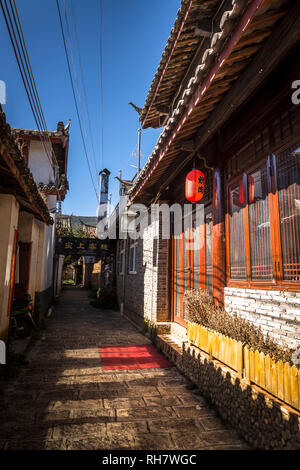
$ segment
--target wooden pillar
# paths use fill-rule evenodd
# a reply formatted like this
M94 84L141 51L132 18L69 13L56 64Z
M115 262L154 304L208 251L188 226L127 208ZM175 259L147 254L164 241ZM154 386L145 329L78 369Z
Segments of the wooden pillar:
M220 167L216 167L213 172L213 227L212 232L213 254L213 296L215 305L223 306L224 304L225 271L225 219L224 205L223 182L223 169Z
M17 233L19 213L19 205L14 195L6 194L0 194L0 222L1 226L0 231L0 340L7 342L9 330L9 319L11 311L14 280L14 276L16 257L16 251Z

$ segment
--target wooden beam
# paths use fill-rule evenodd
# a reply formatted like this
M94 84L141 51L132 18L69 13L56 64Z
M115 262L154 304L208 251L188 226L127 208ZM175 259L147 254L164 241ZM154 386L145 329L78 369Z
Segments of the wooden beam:
M32 134L27 134L20 132L14 132L14 130L12 130L12 133L14 137L14 138L18 139L17 138L21 139L25 141L41 141L41 139L40 135ZM48 136L52 144L53 143L62 144L62 137L67 137L65 136L54 136L50 134ZM43 134L46 136L46 133Z
M1 184L0 189L0 194L7 194L14 195L17 199L17 193L16 189L11 187L6 186L2 186Z
M194 151L196 147L195 145L195 141L193 140L186 140L181 142L180 143L180 150L181 150L185 151L190 152Z
M5 145L1 143L0 148L0 153L2 158L9 169L11 173L12 177L14 177L22 190L26 196L32 208L41 220L42 220L46 223L48 223L42 211L39 206L35 201L32 195L28 189L28 187L21 174L19 169L17 167L8 153Z
M150 103L148 107L144 118L143 119L142 124L142 128L144 128L147 117L154 101L159 88L170 61L173 53L175 49L183 28L189 14L192 4L193 0L189 0L185 13L181 21L181 24L174 40L170 51L159 78L158 82L155 87Z
M203 20L198 22L195 27L195 35L200 36L206 37L210 37L212 33L212 26L211 21L207 20L208 19L203 19Z
M168 106L158 105L155 106L156 111L160 113L161 114L165 115L169 115L170 114L170 110Z
M174 130L171 132L159 153L158 157L156 157L143 180L136 186L131 195L131 200L133 200L142 189L150 178L162 159L164 158L173 142L176 138L184 124L201 100L207 89L222 66L222 65L230 55L240 38L243 32L247 27L248 23L252 20L263 0L252 0L245 9L234 30L226 43L224 48L219 55L217 60L210 69L203 82L199 84L187 107L176 124Z
M282 21L280 25L270 37L266 44L231 89L225 97L216 108L205 123L200 129L197 135L197 149L199 149L230 117L245 101L251 93L253 93L279 64L292 47L299 41L300 37L299 20L300 22L300 3L296 2L294 6Z
M282 63L279 72L275 71L276 80L269 79L263 86L255 96L255 100L251 99L243 109L231 118L221 129L221 135L223 140L222 149L222 154L233 153L248 142L250 138L261 130L261 125L262 119L267 126L269 121L273 119L276 114L280 113L281 108L289 103L291 104L291 84L295 77L299 76L300 70L300 65L297 59L297 50L293 55L289 56L286 61ZM247 126L241 127L240 122L247 122ZM205 143L205 150L207 145L209 143Z

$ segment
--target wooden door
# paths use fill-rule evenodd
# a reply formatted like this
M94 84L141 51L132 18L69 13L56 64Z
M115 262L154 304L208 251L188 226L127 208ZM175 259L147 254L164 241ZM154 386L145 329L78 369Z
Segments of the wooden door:
M31 257L32 247L32 243L26 243L22 242L19 244L20 250L20 255L19 278L19 283L26 292L28 292L30 279Z
M184 237L182 233L179 237L173 237L172 243L173 247L173 320L178 323L185 324L183 317L184 306L183 305L184 281Z
M10 316L12 311L13 301L14 284L16 267L17 247L18 234L18 230L14 230L13 253L12 251L12 255L11 270L10 279L9 294L8 307L7 316Z
M205 215L205 287L208 292L213 296L213 263L212 236L213 216L211 211L207 211Z
M213 219L211 207L205 209L204 225L196 226L194 219L192 227L196 232L192 240L190 228L177 237L173 236L172 240L173 270L172 285L173 291L172 299L173 321L185 326L187 320L187 316L184 304L184 292L189 289L206 289L212 296L213 290L213 264L212 241L212 231Z
M178 323L185 326L187 319L187 314L184 303L184 292L189 289L194 288L199 288L200 284L200 250L195 248L194 244L200 242L198 237L196 242L192 238L191 228L187 228L181 235L172 239L173 261L173 320Z

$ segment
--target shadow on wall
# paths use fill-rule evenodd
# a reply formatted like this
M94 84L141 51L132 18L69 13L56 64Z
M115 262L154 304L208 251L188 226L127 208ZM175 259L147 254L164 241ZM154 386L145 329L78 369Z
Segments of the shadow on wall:
M118 273L117 278L118 301L120 310L121 310L123 302L124 313L141 328L143 327L144 320L149 314L149 303L145 301L145 292L147 292L146 297L149 297L150 291L149 293L150 286L145 281L146 272L149 269L147 260L144 264L144 239L139 239L136 241L135 266L133 261L134 251L132 240L128 239L125 244L125 260L124 273L123 275Z

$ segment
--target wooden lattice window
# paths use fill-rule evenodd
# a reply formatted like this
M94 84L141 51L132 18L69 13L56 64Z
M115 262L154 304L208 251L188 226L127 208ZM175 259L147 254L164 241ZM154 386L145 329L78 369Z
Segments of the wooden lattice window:
M181 238L177 238L175 239L176 247L176 269L175 273L176 293L176 316L180 318L181 312L181 297L183 289L182 286L182 277L181 272L183 268L182 265L182 251L181 246L182 248L182 236Z
M131 239L129 241L129 261L128 266L129 270L129 274L136 274L136 260L137 240Z
M124 275L125 269L125 240L121 240L119 244L119 256L118 260L119 266L119 273L120 275Z
M260 281L272 280L273 276L271 243L270 226L270 219L269 196L267 176L267 165L264 165L248 175L248 188L249 220L250 253L251 279L255 281L262 280Z
M242 184L242 180L230 187L229 192L229 234L230 268L230 278L236 280L246 280L246 259L245 238L244 209L244 204L240 200L240 185Z
M278 199L279 207L280 227L282 258L283 279L291 282L300 281L300 147L294 150L290 150L279 155L277 159L278 185Z
M192 263L193 261L193 288L195 289L199 289L200 287L200 228L197 224L197 222L195 218L193 221L193 228L195 236L193 253L192 254L193 258Z
M174 320L179 323L185 326L188 312L183 301L184 292L189 289L207 289L212 295L213 283L212 275L213 271L212 234L212 214L211 205L205 207L203 216L197 217L195 211L192 211L184 222L181 235L173 233L172 242L172 265L173 273L172 284L173 290L172 297Z
M228 277L230 281L245 282L249 285L259 283L277 285L290 286L300 282L300 146L294 147L277 155L270 155L267 160L255 169L240 176L240 180L229 185L228 196L227 233L228 239Z
M213 217L211 211L205 215L205 256L206 278L206 288L208 292L212 295L213 291L213 254L212 239L212 235Z

